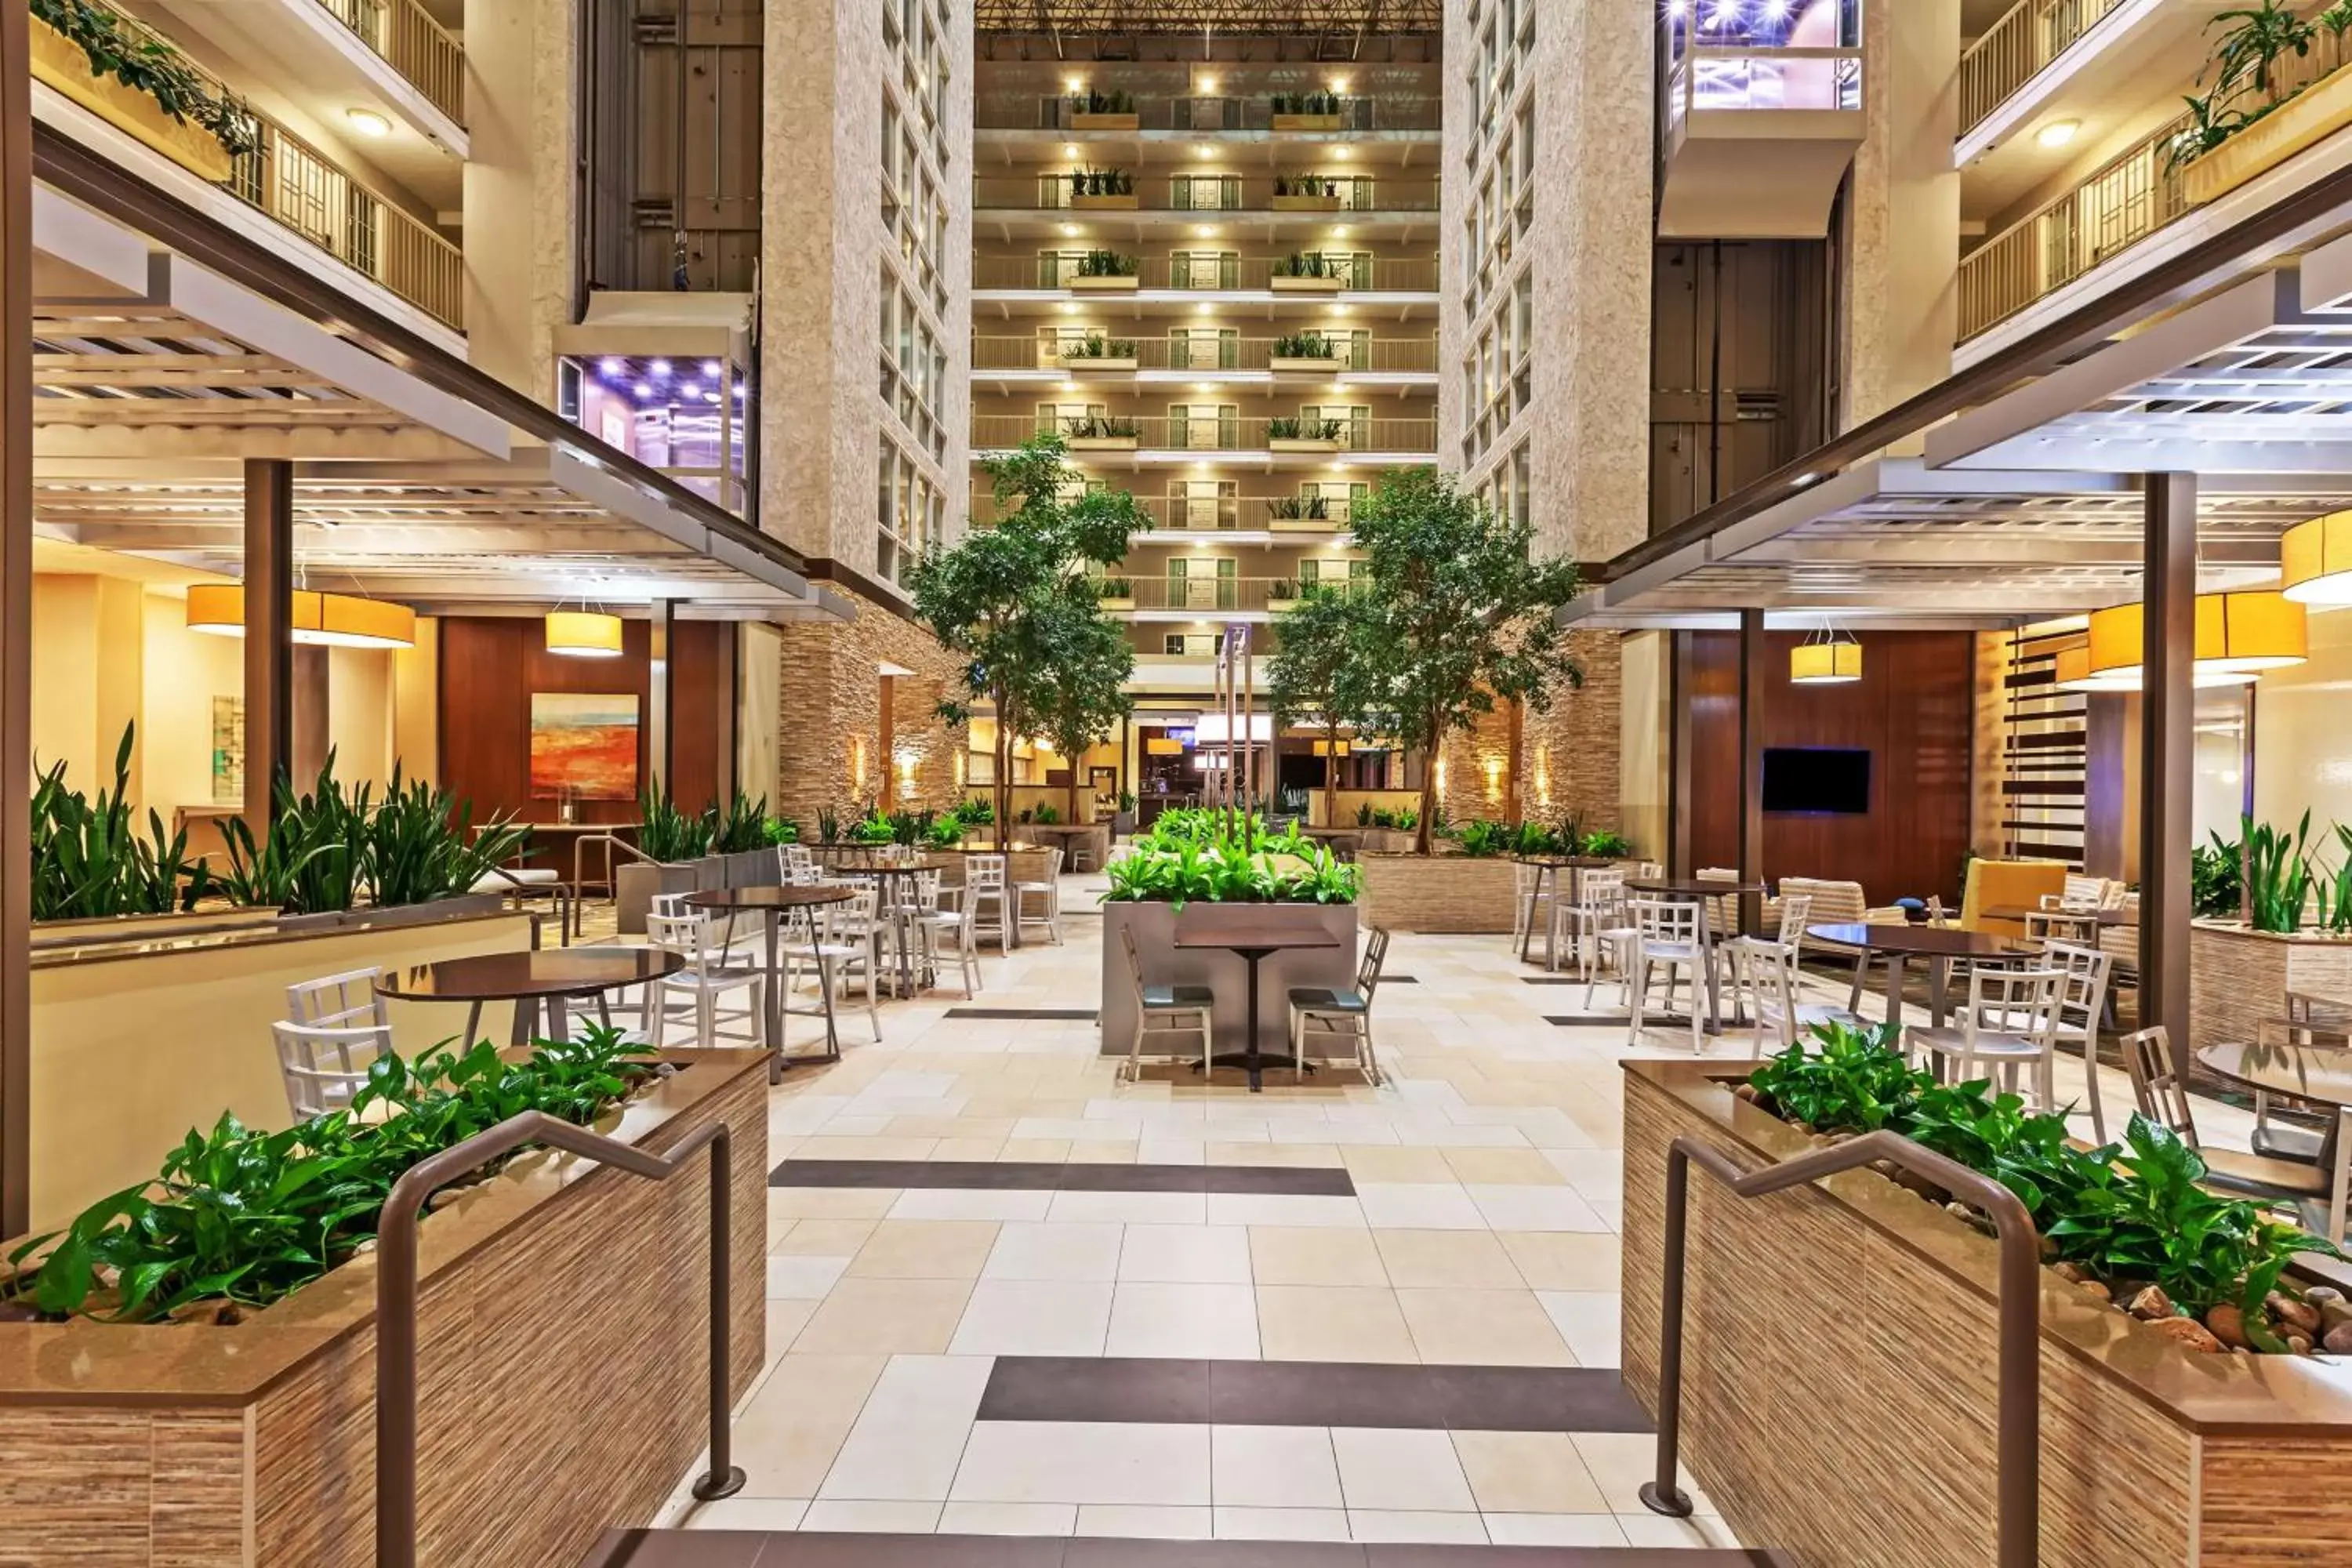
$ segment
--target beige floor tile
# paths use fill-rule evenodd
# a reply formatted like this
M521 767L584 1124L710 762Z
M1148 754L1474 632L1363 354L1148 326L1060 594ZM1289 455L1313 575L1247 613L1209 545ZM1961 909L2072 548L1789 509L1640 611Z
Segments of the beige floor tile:
M1067 1162L1073 1163L1135 1163L1138 1157L1139 1142L1112 1140L1074 1140L1068 1144Z
M1007 1140L996 1157L1000 1161L1013 1163L1034 1162L1060 1163L1068 1160L1070 1144L1068 1140L1013 1138Z
M1537 1149L1455 1148L1444 1150L1444 1157L1464 1184L1494 1184L1568 1185L1564 1174Z
M799 1218L864 1219L880 1220L900 1197L902 1189L871 1189L773 1186L769 1191L770 1213Z
M1013 1124L1011 1119L944 1115L899 1115L890 1118L884 1131L889 1136L1004 1140L1011 1135Z
M1261 1354L1268 1361L1412 1363L1421 1359L1392 1291L1384 1288L1276 1285L1257 1288Z
M853 1257L866 1242L879 1222L872 1219L833 1219L813 1218L797 1220L781 1240L771 1246L771 1253L778 1255Z
M936 1161L994 1162L1000 1158L1006 1141L1001 1138L974 1138L943 1137L939 1142L930 1158Z
M815 1494L887 1363L887 1355L788 1353L747 1403L733 1429L733 1459L747 1471L746 1493L752 1496L807 1498Z
M995 1240L999 1225L993 1221L961 1220L886 1220L879 1223L852 1260L847 1274L856 1278L888 1279L971 1279L978 1278Z
M1495 1233L1530 1289L1550 1290L1617 1290L1622 1285L1620 1240L1614 1233L1499 1231Z
M815 1354L945 1354L973 1285L971 1279L844 1279L826 1298L795 1342L796 1351Z
M1339 1149L1343 1163L1359 1183L1421 1183L1455 1184L1461 1181L1439 1149L1351 1145Z
M766 1362L772 1364L787 1353L799 1334L819 1304L817 1300L806 1299L772 1298L765 1302L766 1313L764 1351Z
M1253 1277L1258 1284L1386 1287L1390 1281L1368 1230L1341 1226L1253 1226L1249 1227Z
M1486 1512L1580 1514L1607 1512L1608 1504L1568 1434L1559 1432L1456 1431L1453 1433L1454 1445L1480 1510Z
M1333 1144L1211 1142L1207 1145L1207 1161L1210 1164L1271 1166L1299 1168L1341 1168L1341 1150Z
M1518 1288L1524 1282L1505 1251L1490 1232L1460 1230L1374 1229L1371 1233L1391 1285L1401 1288Z
M921 1161L930 1158L938 1142L936 1138L907 1138L882 1136L835 1136L819 1134L806 1139L794 1152L798 1159L859 1159L905 1161Z
M1414 1289L1398 1290L1399 1302L1423 1361L1429 1363L1499 1365L1574 1366L1575 1361L1537 1298L1529 1289Z

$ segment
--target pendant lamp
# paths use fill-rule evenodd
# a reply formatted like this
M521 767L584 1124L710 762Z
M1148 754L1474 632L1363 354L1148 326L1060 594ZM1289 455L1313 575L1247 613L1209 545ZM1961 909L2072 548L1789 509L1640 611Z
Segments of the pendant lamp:
M2352 605L2352 510L2334 512L2291 528L2282 539L2282 592L2286 599L2304 605L2321 607Z
M1826 685L1857 683L1862 678L1863 647L1853 637L1824 628L1790 651L1790 682L1796 685Z
M365 597L298 589L289 595L290 640L300 645L383 649L414 647L415 639L415 614L405 605ZM185 616L187 630L240 638L246 634L245 591L241 584L205 584L189 587Z
M2286 598L2279 589L2200 594L2195 601L2194 665L2198 676L2252 676L2304 663L2308 656L2307 621L2303 605ZM2139 668L2144 659L2144 605L2133 603L2092 613L2088 637L2089 673L2095 678Z
M544 616L545 646L550 654L581 658L614 658L624 652L624 625L620 616L590 610L570 611L558 610Z

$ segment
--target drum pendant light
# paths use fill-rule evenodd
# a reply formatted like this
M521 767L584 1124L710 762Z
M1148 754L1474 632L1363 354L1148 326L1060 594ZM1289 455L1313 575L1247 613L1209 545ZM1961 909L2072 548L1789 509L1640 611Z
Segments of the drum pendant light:
M370 598L296 588L291 594L289 605L290 641L299 645L382 649L413 648L415 639L415 613L404 605ZM188 631L241 638L246 633L245 590L242 584L204 584L189 587L184 621Z
M2286 598L2280 590L2206 593L2196 597L2194 676L2200 686L2242 684L2263 671L2287 668L2305 662L2308 653L2307 620L2303 605ZM2144 655L2144 606L2134 603L2093 612L2088 633L2089 675L2095 679L2126 681L2136 687Z
M620 616L589 610L569 611L560 610L545 615L545 646L550 654L581 658L614 658L624 651L624 626Z
M1790 684L1811 686L1856 683L1862 679L1863 649L1857 639L1825 626L1790 651Z
M2304 522L2287 531L2282 540L2282 591L2286 600L2320 608L2352 605L2352 511L2339 511Z

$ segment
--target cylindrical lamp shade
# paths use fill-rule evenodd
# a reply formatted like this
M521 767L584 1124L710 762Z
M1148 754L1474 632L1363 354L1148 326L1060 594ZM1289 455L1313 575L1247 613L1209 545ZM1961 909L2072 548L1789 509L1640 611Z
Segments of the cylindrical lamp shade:
M545 646L551 654L587 658L613 658L623 653L624 626L621 617L605 613L557 611L545 615Z
M1174 739L1155 737L1147 740L1145 748L1147 755L1159 756L1168 756L1181 755L1183 749L1181 742Z
M380 600L307 590L294 590L289 605L291 641L305 645L380 649L414 647L415 614L406 606ZM245 592L241 584L194 584L189 588L185 622L189 631L243 637L246 629Z
M1824 641L1801 644L1790 651L1790 683L1812 685L1853 683L1862 679L1862 646L1856 641Z
M2339 511L2300 524L2287 531L2282 541L2282 588L2284 598L2305 605L2336 606L2352 605L2352 511Z
M2200 595L2196 600L2195 665L2200 675L2249 675L2304 663L2308 655L2307 621L2304 607L2273 590ZM2095 676L2141 667L2144 658L2144 606L2135 604L2093 612L2089 628L2090 672Z

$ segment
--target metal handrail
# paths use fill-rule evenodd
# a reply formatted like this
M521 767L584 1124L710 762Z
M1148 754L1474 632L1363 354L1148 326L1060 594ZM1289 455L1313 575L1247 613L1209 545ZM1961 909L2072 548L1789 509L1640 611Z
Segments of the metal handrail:
M657 1183L675 1174L707 1146L710 1152L710 1215L709 1464L691 1489L698 1500L731 1496L746 1483L743 1470L730 1464L730 1128L723 1121L698 1127L667 1154L656 1154L605 1137L539 1111L525 1111L417 1163L398 1179L383 1207L377 1233L375 1554L376 1568L416 1568L418 1230L423 1205L438 1188L486 1163L529 1144L544 1144Z
M1960 61L1960 133L1972 130L2122 4L2124 0L2020 0L1965 51Z
M653 858L646 854L635 845L615 834L610 832L602 834L583 834L575 838L573 844L573 908L581 934L584 934L585 891L589 884L584 876L583 856L585 848L593 844L604 848L603 875L595 884L617 901L617 864L614 851L618 850L631 861L651 861Z
M2029 1213L2015 1194L1990 1177L1891 1131L1882 1130L1751 1171L1692 1134L1675 1138L1668 1152L1657 1419L1658 1441L1656 1478L1640 1488L1641 1501L1654 1512L1678 1518L1690 1517L1695 1505L1677 1485L1688 1167L1694 1161L1742 1199L1776 1193L1883 1160L1928 1179L1990 1215L2000 1238L1997 1477L1997 1568L2034 1568L2038 1562L2040 1432L2039 1427L2039 1237Z

